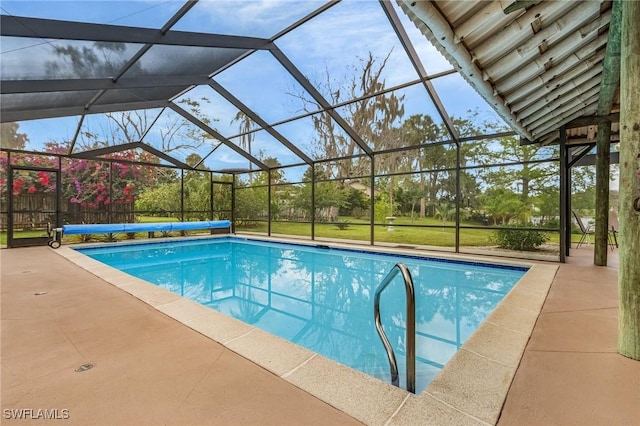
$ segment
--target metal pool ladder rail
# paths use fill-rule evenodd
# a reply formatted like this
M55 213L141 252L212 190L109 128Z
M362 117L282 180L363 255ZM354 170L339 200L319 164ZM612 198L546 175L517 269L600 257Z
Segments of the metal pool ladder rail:
M406 374L406 382L408 391L415 393L415 361L416 357L415 340L415 294L413 281L409 269L402 263L397 263L387 275L378 287L375 293L374 306L374 311L375 325L386 351L390 366L392 384L399 387L399 379L397 363L393 349L384 331L380 317L380 295L400 271L404 281L406 297Z

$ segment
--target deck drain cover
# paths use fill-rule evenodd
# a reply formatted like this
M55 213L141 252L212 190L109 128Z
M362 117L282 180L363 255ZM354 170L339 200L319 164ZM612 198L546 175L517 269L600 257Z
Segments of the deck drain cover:
M81 372L89 370L93 368L94 366L94 364L88 363L86 364L81 365L75 369L75 372Z
M40 295L44 295L48 293L45 291L37 291L39 292L35 292L34 295L38 296Z

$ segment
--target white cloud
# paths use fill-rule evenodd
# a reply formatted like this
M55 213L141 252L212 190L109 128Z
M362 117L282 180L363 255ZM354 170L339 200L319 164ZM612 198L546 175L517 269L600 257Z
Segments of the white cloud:
M194 19L195 14L209 23L207 31L215 33L222 33L269 38L316 8L321 6L324 2L318 1L266 0L244 1L218 1L206 0L199 3L190 13L189 19Z

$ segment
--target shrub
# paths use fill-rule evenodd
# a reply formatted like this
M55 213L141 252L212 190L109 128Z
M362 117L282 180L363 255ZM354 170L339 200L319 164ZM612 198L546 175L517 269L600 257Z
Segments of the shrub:
M492 239L499 247L511 250L528 251L534 251L539 247L550 239L549 234L545 232L532 230L498 229Z
M363 208L359 207L354 207L351 212L351 215L356 219L360 219L365 216L365 211Z
M349 226L349 222L346 220L340 220L342 221L336 222L334 223L337 228L338 226L338 229L343 230L347 229Z

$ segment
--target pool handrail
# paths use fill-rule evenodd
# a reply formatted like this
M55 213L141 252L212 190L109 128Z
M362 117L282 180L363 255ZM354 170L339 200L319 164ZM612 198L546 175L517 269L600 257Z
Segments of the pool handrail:
M409 392L415 393L415 364L416 356L415 341L416 337L415 324L415 293L413 280L410 272L406 265L402 263L396 263L383 280L378 287L375 293L374 304L374 316L376 329L385 348L390 365L391 379L393 385L399 387L399 378L396 358L392 347L384 331L380 316L380 298L381 294L400 271L403 278L405 287L407 319L406 326L406 385Z

